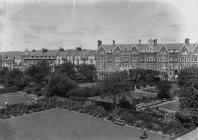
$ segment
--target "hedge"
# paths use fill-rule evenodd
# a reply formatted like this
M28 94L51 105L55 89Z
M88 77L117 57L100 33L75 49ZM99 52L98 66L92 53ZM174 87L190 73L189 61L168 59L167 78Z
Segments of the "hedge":
M13 92L15 92L19 90L19 88L14 86L15 87L2 88L0 90L0 94L8 93Z

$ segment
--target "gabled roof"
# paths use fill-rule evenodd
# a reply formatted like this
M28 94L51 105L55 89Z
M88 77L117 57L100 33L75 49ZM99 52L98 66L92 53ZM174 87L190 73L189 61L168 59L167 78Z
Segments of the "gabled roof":
M75 49L70 49L68 55L72 56L72 58L74 58L77 52L77 50Z
M187 45L185 44L184 44L179 51L180 53L181 51L184 47L188 50L189 53L190 51Z
M77 57L77 55L80 56L81 59L87 59L91 51L90 49L82 49L81 51L77 51L76 55Z
M193 43L191 44L190 44L187 46L190 52L193 52L197 45L197 43Z
M160 50L164 47L168 53L168 50L164 44L161 44L163 45L159 48L158 52L160 52Z
M139 51L146 50L146 48L150 45L146 44L134 44Z
M165 44L164 44L168 50L176 49L179 50L183 47L184 43L167 43Z
M158 52L163 45L163 44L152 45L146 44L134 44L134 45L141 53L144 49L145 50L151 46L155 49L155 52Z
M122 49L120 50L124 50L126 47L129 51L133 46L132 44L118 44L118 46Z
M154 45L154 48L158 53L159 51L163 45L164 44L156 44L158 45Z
M63 59L67 58L68 54L69 54L69 50L65 50L63 51L58 51L57 56L60 55Z
M113 52L113 50L114 50L116 46L115 46L112 44L106 44L102 45L102 46L108 54L108 52Z

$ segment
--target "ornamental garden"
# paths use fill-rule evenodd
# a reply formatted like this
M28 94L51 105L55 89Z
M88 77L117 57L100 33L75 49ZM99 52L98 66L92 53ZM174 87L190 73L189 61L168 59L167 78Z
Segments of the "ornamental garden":
M134 69L127 71L109 73L105 75L104 79L97 79L96 68L92 65L82 65L76 66L70 63L64 63L63 65L56 68L55 72L51 73L47 62L41 61L40 63L33 65L23 72L16 69L10 71L5 68L0 70L0 83L4 87L0 89L0 96L5 97L0 99L1 104L0 115L0 119L9 119L9 118L46 110L54 108L60 108L76 112L101 119L107 120L113 122L118 119L123 120L126 125L158 133L163 135L167 135L172 137L176 137L189 131L195 129L198 124L198 107L197 102L198 86L197 77L198 69L193 67L180 71L178 79L175 81L167 81L167 74L162 74L158 71L148 69ZM20 92L25 93L14 97ZM192 97L197 101L191 101ZM11 101L16 99L17 102ZM173 103L175 106L172 110ZM6 101L6 105L2 103Z

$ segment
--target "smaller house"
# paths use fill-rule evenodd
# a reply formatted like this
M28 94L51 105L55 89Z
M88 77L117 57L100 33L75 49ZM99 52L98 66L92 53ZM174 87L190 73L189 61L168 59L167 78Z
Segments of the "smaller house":
M1 67L6 67L10 70L15 69L13 68L17 68L21 69L22 58L21 57L22 52L12 51L10 52L0 52L1 61L0 65L1 63Z

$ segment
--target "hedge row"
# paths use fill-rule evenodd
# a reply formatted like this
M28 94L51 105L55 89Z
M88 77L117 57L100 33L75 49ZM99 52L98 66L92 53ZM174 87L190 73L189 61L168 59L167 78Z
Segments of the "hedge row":
M28 104L24 103L12 105L10 105L4 108L0 109L0 118L4 119L9 118L12 116L16 116L25 114L29 114L29 113L41 111L49 109L58 107L67 109L72 110L80 110L78 109L82 108L82 104L78 102L73 101L68 99L61 99L57 97L51 97L46 99L45 99L41 101L35 102L37 103Z
M13 92L15 92L19 90L18 87L9 87L7 88L1 88L0 90L0 94L8 93Z

